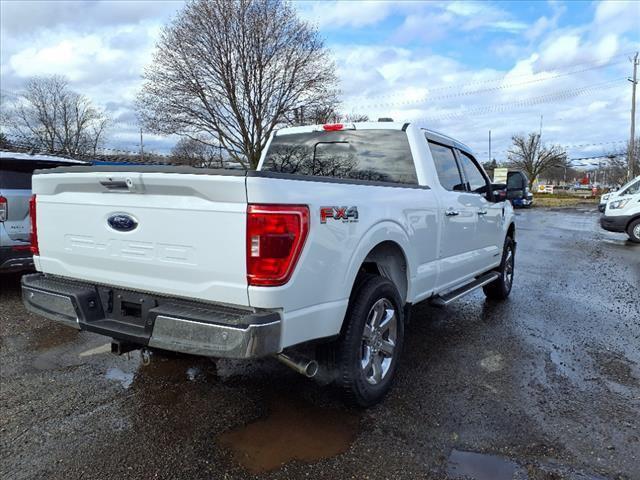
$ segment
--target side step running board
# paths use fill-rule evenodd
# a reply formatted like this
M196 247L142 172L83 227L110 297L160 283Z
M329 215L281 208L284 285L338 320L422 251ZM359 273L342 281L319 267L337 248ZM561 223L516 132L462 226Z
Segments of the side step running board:
M433 306L443 307L469 293L476 289L481 287L499 278L500 274L497 272L490 272L479 277L472 282L465 285L442 296L439 295L431 299L430 302Z

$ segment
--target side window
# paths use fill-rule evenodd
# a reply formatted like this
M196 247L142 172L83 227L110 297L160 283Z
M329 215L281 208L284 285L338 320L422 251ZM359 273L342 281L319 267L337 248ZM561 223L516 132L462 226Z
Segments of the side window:
M487 181L485 177L473 160L471 156L464 152L460 151L459 150L461 163L466 176L467 184L467 190L474 193L482 193L486 191Z
M626 188L624 192L620 193L623 195L633 195L639 192L640 192L640 181L638 181Z
M465 187L461 177L457 162L452 148L435 143L429 141L429 145L436 169L440 184L447 190L452 191L464 191Z

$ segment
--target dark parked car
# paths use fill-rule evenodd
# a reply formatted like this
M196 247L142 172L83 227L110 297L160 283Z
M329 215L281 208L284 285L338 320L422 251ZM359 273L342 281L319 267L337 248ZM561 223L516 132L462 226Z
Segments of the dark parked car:
M89 165L89 163L76 160L45 155L31 155L23 153L0 151L0 273L14 271L21 271L33 268L33 262L30 250L30 231L29 200L31 196L31 179L34 170L51 168L59 166L82 165Z

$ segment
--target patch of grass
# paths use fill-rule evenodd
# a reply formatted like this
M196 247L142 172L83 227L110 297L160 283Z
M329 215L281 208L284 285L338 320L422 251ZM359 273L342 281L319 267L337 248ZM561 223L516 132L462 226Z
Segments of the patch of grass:
M534 195L534 201L533 206L547 208L552 207L556 208L569 207L574 207L580 205L590 205L594 206L598 204L598 197L587 197L585 198L576 196L549 194L544 194L540 195Z

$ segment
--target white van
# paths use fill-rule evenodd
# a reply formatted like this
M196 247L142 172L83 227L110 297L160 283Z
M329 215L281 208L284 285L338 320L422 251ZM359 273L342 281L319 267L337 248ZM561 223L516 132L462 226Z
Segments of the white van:
M627 189L637 189L640 181L640 176L637 176L625 184L619 189L602 195L599 202L598 209L601 213L604 213L608 201L612 200L617 196L626 194Z
M602 228L609 231L618 232L626 232L632 242L640 243L640 176L634 179L609 198L607 202L605 211L600 221Z

